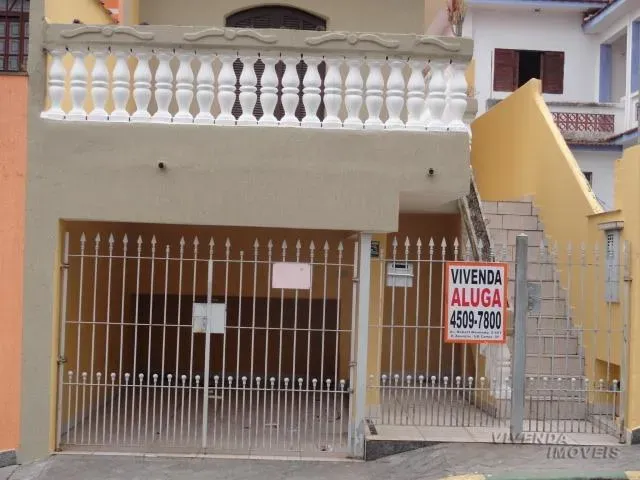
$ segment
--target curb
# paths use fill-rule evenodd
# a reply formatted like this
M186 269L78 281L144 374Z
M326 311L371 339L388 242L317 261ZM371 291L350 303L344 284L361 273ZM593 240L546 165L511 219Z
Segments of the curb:
M16 465L17 463L16 450L3 450L5 451L0 450L0 468Z
M640 471L622 471L600 472L587 473L569 471L565 472L543 473L538 474L534 473L528 474L509 473L492 475L493 474L470 474L446 477L440 480L640 480Z

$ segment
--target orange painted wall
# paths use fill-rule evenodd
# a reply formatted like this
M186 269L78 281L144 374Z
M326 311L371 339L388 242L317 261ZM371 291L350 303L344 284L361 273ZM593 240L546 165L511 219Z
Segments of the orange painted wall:
M0 327L0 377L2 384L0 391L0 450L16 449L19 441L19 423L22 315L23 254L25 194L27 111L27 76L8 76L0 75L0 95L2 99L2 108L0 108L0 246Z

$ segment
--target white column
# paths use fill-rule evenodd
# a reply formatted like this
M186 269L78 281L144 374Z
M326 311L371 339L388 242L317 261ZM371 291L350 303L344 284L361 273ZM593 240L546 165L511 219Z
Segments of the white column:
M198 53L197 57L200 62L200 66L196 80L197 86L197 91L196 95L199 111L194 120L195 124L214 124L214 118L211 112L213 103L215 96L215 75L212 66L215 56L212 54L206 54Z
M427 105L430 117L427 127L428 131L446 131L446 126L443 122L442 119L446 103L445 90L446 92L446 84L444 78L444 68L448 63L441 60L433 60L430 62L431 72L431 79L429 85L429 89L427 97Z
M87 93L87 88L88 72L85 65L86 54L86 50L81 49L71 51L74 61L70 74L70 88L72 108L65 118L70 121L81 121L86 120L87 114L84 108L84 105Z
M448 87L448 110L449 130L453 131L468 132L468 127L463 121L467 105L467 83L465 75L467 64L455 63L452 65L451 76Z
M325 79L324 97L325 117L322 123L323 128L342 128L342 122L339 116L342 103L342 90L343 86L340 68L344 60L342 57L327 56L325 60L327 67L327 71Z
M369 67L369 71L366 83L366 96L365 100L368 113L368 117L364 124L365 128L372 130L380 130L384 129L384 124L381 119L380 115L383 103L384 80L381 68L386 61L381 59L369 59L367 63Z
M295 114L299 101L299 78L296 67L300 60L299 57L288 56L281 58L285 65L285 71L282 80L282 96L281 100L285 113L280 122L280 126L299 126L300 123Z
M258 124L262 126L278 126L278 121L274 114L275 108L277 104L278 96L278 81L275 66L279 58L270 53L261 54L261 59L265 67L261 78L260 101L263 112L262 117L258 120Z
M149 110L149 105L152 94L151 90L152 74L149 64L151 53L143 49L139 49L132 52L137 59L138 63L134 72L133 95L136 106L136 110L131 117L131 122L142 123L150 122L151 118Z
M357 332L356 381L355 402L355 430L353 450L354 455L360 457L364 456L364 445L365 427L364 420L366 411L368 346L369 317L370 283L371 241L372 237L370 233L361 233L359 237L358 254L358 269L357 273L358 283L358 305L357 328L354 334Z
M360 113L363 101L363 80L361 71L362 59L355 56L355 58L349 58L346 62L349 68L345 83L345 104L347 112L347 117L344 122L344 127L352 129L363 129L363 123L360 117Z
M404 61L400 59L389 59L390 73L387 80L386 93L386 104L389 117L385 123L385 129L400 129L405 128L404 122L401 120L400 115L403 108L406 89L403 73Z
M421 122L426 126L428 125L431 117L428 105L428 101L429 87L431 79L431 71L426 69L424 77L427 88L425 92L425 98L421 115Z
M65 113L62 109L61 106L65 91L65 81L67 72L63 63L63 59L67 52L65 48L57 48L49 52L51 56L51 63L49 71L48 88L48 92L50 103L50 108L42 113L40 117L55 120L63 120L65 117Z
M309 56L304 58L307 68L303 81L303 102L305 109L305 115L300 124L304 127L321 127L320 119L317 114L321 101L321 78L319 74L318 68L323 58Z
M108 121L108 114L105 109L106 101L108 97L109 77L109 73L106 66L106 58L108 54L108 48L96 47L91 49L95 60L91 78L91 92L94 108L89 114L87 119L90 121Z
M116 62L113 70L112 87L112 96L114 108L108 119L113 122L129 122L129 114L126 109L130 94L130 83L131 77L128 63L127 61L131 51L123 49L119 49L115 51Z
M218 100L220 108L220 113L215 121L216 125L236 125L236 120L232 113L232 109L236 98L235 91L236 78L233 67L233 64L237 58L237 55L228 54L218 56L222 64L218 77Z
M411 75L408 82L407 105L408 118L406 128L413 130L425 130L426 126L421 117L425 103L425 81L423 73L425 62L418 60L412 60L410 63L411 71Z
M242 113L237 122L238 125L257 125L257 120L253 112L257 101L257 77L255 73L254 65L257 60L257 56L247 56L241 56L243 67L239 80L240 84L239 102L242 108Z
M194 75L192 65L192 61L194 57L194 53L189 51L179 51L176 55L179 60L179 67L176 76L176 101L178 105L178 111L173 120L174 123L185 124L193 123L193 116L190 111L194 95Z
M155 75L155 96L157 107L157 111L152 117L152 123L171 123L172 117L169 111L169 107L173 96L173 73L170 66L170 61L174 53L170 50L158 50L156 54L159 63Z

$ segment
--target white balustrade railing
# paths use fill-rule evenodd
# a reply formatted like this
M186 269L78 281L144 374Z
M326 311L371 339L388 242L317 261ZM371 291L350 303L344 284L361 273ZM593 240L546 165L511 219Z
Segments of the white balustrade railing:
M265 126L430 131L469 131L463 120L467 104L466 63L440 59L353 55L277 52L247 52L136 48L95 46L74 48L52 48L48 74L48 95L50 107L41 114L44 119L74 121Z

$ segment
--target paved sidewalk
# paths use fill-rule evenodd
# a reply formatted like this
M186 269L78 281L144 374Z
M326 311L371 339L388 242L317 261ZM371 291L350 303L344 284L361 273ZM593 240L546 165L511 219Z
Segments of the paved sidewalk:
M22 466L11 472L0 468L0 480L117 480L175 480L187 478L191 480L275 480L280 479L303 480L326 480L330 479L351 480L434 480L453 475L474 474L494 475L512 473L557 474L560 479L563 472L606 472L640 470L640 446L619 446L603 455L616 458L604 458L600 451L586 450L569 452L574 458L549 458L549 447L541 445L479 444L459 444L441 444L371 462L340 462L228 459L202 458L184 458L87 455L55 455L45 460ZM587 449L596 447L569 447Z

